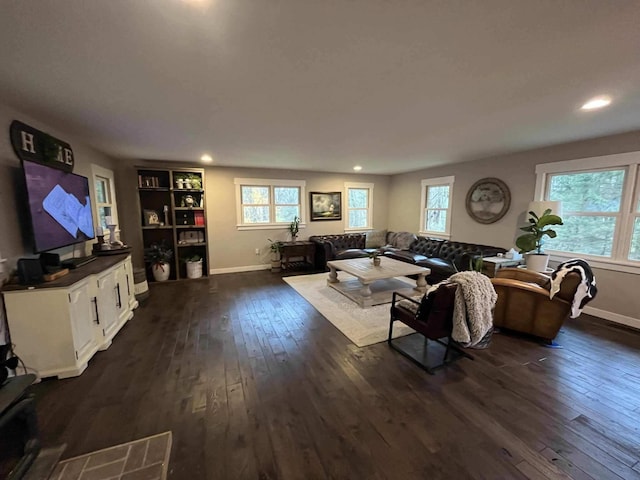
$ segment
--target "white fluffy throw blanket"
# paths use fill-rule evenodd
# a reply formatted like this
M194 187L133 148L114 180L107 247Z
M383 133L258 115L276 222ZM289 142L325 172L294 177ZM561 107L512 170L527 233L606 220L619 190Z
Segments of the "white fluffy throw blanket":
M453 275L447 280L458 285L455 299L452 339L466 347L471 347L479 343L493 327L493 311L497 298L495 290L489 278L481 273L473 271L464 271Z

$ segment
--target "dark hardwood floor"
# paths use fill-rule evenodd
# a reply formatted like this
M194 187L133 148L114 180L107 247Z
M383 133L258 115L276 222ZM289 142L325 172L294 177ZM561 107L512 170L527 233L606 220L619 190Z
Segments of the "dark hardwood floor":
M463 359L432 377L383 344L358 349L276 275L264 271L214 276L204 280L152 285L150 298L116 337L108 351L98 353L80 378L46 381L36 386L40 424L45 447L67 443L65 458L168 430L174 432L169 479L508 479L572 478L577 479L640 479L640 333L585 316L569 321L557 339L564 349L547 349L527 339L495 334L489 350L473 351L475 361Z

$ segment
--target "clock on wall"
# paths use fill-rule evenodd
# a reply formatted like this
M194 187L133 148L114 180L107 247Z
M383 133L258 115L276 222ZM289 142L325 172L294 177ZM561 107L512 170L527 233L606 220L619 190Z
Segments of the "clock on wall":
M467 212L475 221L485 224L490 224L496 222L504 216L510 207L511 198L509 189L504 182L496 178L486 178L476 181L468 191L465 204Z

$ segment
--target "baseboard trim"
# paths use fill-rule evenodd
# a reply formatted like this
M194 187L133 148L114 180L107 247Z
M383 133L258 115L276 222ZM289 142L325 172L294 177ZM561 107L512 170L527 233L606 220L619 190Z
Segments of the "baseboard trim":
M598 317L617 323L635 328L640 330L640 319L635 318L626 316L612 312L596 308L594 307L586 306L583 310L584 313Z
M269 270L272 266L269 264L262 264L258 265L253 265L234 267L214 269L209 269L209 274L212 275L231 273L235 273L252 271L263 270Z

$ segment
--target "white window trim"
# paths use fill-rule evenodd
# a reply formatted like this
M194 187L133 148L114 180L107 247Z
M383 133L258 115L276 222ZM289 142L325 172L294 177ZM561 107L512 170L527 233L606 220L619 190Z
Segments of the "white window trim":
M373 201L374 183L345 182L344 187L344 203L345 221L344 226L345 224L344 232L364 232L373 230ZM349 200L348 195L349 189L369 189L367 215L367 226L365 227L349 228L349 206L348 202Z
M421 182L421 201L419 227L419 234L439 238L449 239L451 236L451 223L453 203L453 191L455 176L446 176L444 177L440 177L428 179L423 179ZM429 186L441 186L444 185L449 185L449 207L447 210L448 215L446 221L445 232L437 232L426 230L425 212L427 205L426 193Z
M618 168L623 168L627 171L620 210L617 215L619 219L615 234L615 240L612 252L613 258L605 258L597 256L548 250L551 260L561 262L578 256L588 261L592 267L629 273L640 274L640 262L627 259L629 246L625 242L631 237L632 219L639 215L634 210L640 196L640 152L630 152L626 153L541 164L536 166L536 182L534 200L543 200L549 176L553 174L579 172Z
M306 181L302 180L263 179L260 178L234 178L234 183L236 187L236 203L237 223L236 227L238 231L253 230L288 230L289 223L274 223L246 224L242 223L242 209L241 186L245 185L254 186L268 186L272 189L279 186L288 187L298 187L300 190L300 217L301 221L299 226L300 230L306 228L306 212L307 208L306 197Z
M109 182L112 209L111 216L117 226L115 231L119 236L120 230L120 224L118 220L118 210L115 185L115 175L113 171L100 166L99 165L91 164L91 173L92 179L90 187L91 198L93 199L92 206L94 218L94 229L97 237L97 228L99 226L99 222L97 194L95 187L96 177L106 178ZM106 241L111 241L109 230L103 230L104 237Z

